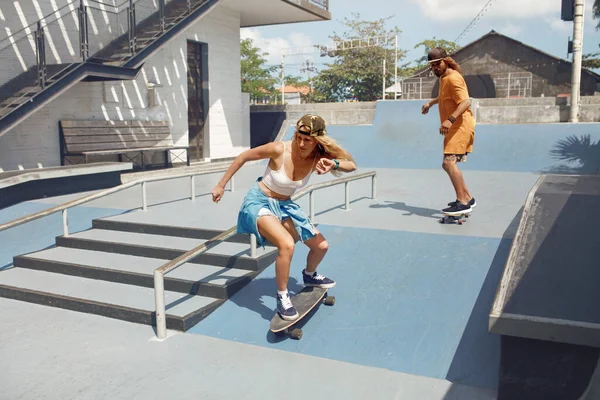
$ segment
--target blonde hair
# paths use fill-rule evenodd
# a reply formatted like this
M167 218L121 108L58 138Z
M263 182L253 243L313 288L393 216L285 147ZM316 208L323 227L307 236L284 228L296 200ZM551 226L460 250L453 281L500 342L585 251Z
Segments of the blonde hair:
M315 150L320 156L325 157L334 158L339 160L343 160L355 162L355 161L351 154L337 143L334 139L326 135L321 135L317 136L311 136L317 143ZM331 170L331 173L335 176L341 176L342 172L337 170ZM295 135L302 135L296 131Z
M451 57L448 56L444 58L445 63L446 61L447 66L458 72L462 75L462 72L460 67L458 63Z

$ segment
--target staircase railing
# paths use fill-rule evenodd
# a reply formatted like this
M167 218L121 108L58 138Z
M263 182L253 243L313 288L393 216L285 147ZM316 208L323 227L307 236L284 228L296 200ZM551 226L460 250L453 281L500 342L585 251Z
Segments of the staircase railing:
M83 197L33 214L28 215L12 221L0 224L0 232L59 212L62 212L63 230L63 236L69 236L68 221L68 209L85 204L90 202L122 191L140 185L141 187L141 209L146 211L148 206L147 197L147 183L152 182L182 178L186 177L190 177L190 193L189 197L193 202L196 198L195 187L195 178L196 176L225 171L228 167L219 167L200 171L190 172L167 176L151 178L144 178L140 179L95 193ZM229 186L229 191L234 192L234 181L232 177Z
M329 10L329 0L308 0L309 2L314 4L317 5L325 10Z
M120 0L118 4L116 0L74 0L34 23L13 33L7 27L8 36L0 41L0 118L23 103L25 97L31 97L48 86L66 70L74 65L86 62L111 63L121 66L139 52L141 39L146 46L158 39L173 25L205 3L208 0ZM139 38L140 27L155 25L159 27L150 37ZM168 6L173 4L176 15L168 16ZM113 57L116 53L121 57Z
M195 176L226 171L228 166L199 171L183 173L164 177L144 178L127 183L86 196L0 225L0 232L62 211L63 236L69 236L68 221L68 209L73 208L141 184L141 210L147 210L147 183L152 182L176 179L186 177L190 177L190 193L189 198L194 202L196 197L195 188ZM236 234L237 226L233 226L220 234L159 267L154 272L156 317L157 335L160 340L166 338L166 317L164 293L164 275ZM321 189L341 184L345 184L345 209L349 210L350 197L349 182L371 177L371 199L376 199L376 181L377 175L375 171L370 171L308 186L292 196L292 200L296 200L309 194L309 212L311 221L315 222L315 199L314 192ZM250 251L251 257L256 258L256 237L251 233L250 238ZM229 180L229 191L234 192L234 176Z
M207 241L159 267L154 272L154 279L156 318L156 330L158 339L165 339L167 336L165 300L164 293L164 276L178 267L202 254L236 234L237 226L236 225ZM292 200L296 200L308 194L310 198L309 207L309 212L311 217L311 221L314 222L315 199L314 192L321 189L341 184L345 184L345 209L349 211L349 182L370 177L372 179L371 192L371 198L376 199L376 179L377 175L375 171L371 171L321 183L310 185L292 196ZM250 233L250 247L251 257L256 258L256 237Z

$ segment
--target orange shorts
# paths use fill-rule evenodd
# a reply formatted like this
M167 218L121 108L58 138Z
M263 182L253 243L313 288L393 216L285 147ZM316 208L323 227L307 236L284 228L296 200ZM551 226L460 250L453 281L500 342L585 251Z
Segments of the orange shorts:
M448 132L444 137L444 154L448 154L461 155L469 153L472 153L473 149L474 139L475 133L472 131L459 130L452 132Z

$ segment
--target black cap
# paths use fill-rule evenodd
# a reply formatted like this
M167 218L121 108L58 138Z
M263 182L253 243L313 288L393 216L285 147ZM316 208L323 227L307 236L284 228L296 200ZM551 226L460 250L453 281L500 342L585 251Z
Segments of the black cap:
M436 47L436 48L430 50L427 57L429 62L430 61L442 59L448 57L447 53L446 53L445 49L444 49L440 47Z

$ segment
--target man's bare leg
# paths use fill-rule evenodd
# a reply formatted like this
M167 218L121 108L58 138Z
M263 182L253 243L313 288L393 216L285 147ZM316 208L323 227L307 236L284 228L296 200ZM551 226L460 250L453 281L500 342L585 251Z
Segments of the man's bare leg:
M446 171L450 178L452 184L456 193L456 199L462 203L466 205L470 201L472 197L466 186L462 173L457 165L457 159L455 155L445 155L442 167Z

